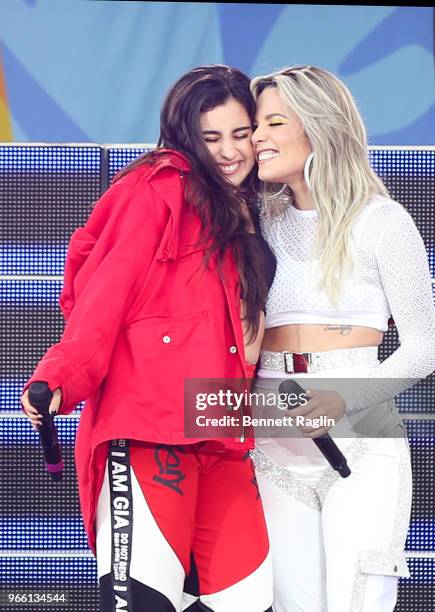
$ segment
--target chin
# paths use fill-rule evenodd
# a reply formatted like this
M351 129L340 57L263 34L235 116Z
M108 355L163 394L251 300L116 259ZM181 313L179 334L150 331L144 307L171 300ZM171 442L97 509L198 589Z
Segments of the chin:
M227 177L227 180L235 186L238 187L240 187L248 176L247 174L246 174L242 176L238 175Z
M281 181L281 177L276 173L267 169L268 168L261 168L260 166L258 173L258 178L263 181L266 182L279 182Z
M229 176L231 177L226 177L226 180L233 185L237 187L240 186L243 181L243 178L241 181L239 177L233 177Z

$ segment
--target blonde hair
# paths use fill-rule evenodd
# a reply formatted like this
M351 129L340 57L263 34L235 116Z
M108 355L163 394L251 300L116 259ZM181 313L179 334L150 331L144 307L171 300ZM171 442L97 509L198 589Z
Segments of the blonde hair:
M296 66L283 69L268 75L254 78L251 82L251 89L256 100L265 87L276 88L289 114L297 117L300 121L314 153L309 179L311 192L318 215L317 253L320 257L321 275L320 288L324 290L333 303L337 304L343 283L352 266L350 247L351 227L358 214L374 194L389 195L386 187L372 169L369 162L366 129L351 94L342 81L324 69L313 66Z

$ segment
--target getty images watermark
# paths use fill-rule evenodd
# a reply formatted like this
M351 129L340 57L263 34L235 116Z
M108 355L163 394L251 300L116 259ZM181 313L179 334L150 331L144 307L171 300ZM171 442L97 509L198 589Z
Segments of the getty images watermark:
M277 392L279 393L251 392L247 391L237 392L230 389L222 389L216 392L202 392L196 394L195 408L199 413L195 419L197 427L231 427L241 425L245 427L292 427L297 426L311 427L316 429L322 427L334 427L336 423L334 419L323 416L316 418L312 418L302 415L291 416L290 410L307 404L309 400L307 392L293 393ZM246 414L246 408L252 409L253 407L262 409L275 408L286 413L279 417L273 416L255 416L251 413ZM216 408L233 413L219 416L210 416L204 412L211 408Z
M430 431L413 432L417 425L409 420L403 421L399 411L400 407L405 412L409 406L410 390L396 397L391 397L391 379L325 379L309 377L298 379L293 391L288 379L258 379L255 383L241 379L187 379L184 386L184 433L186 437L199 439L262 437L300 437L303 430L305 434L321 429L337 437L372 437L393 438L406 437L408 429L412 435L435 435L435 420ZM321 410L308 407L310 399L308 388L315 395L315 390L334 391L345 397L361 398L361 409L337 419L321 414ZM420 399L419 410L433 411L434 389L433 379L421 382L418 391Z
M307 390L301 389L289 392L280 392L275 389L255 389L244 380L216 380L195 379L185 382L185 436L197 438L241 438L270 435L284 437L298 436L297 427L310 427L315 429L323 427L331 428L335 426L335 420L327 417L313 418L300 413L297 409L303 409L309 401Z

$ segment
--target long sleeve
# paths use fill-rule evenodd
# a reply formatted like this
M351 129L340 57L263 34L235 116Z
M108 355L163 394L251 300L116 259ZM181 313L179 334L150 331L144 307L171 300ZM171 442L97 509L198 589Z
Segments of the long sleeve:
M158 209L162 210L161 199L147 182L133 173L112 186L97 203L85 227L77 230L71 240L66 263L65 288L61 300L68 319L61 341L51 347L40 361L26 387L33 381L47 381L51 390L60 388L62 393L61 413L70 412L78 403L94 393L107 373L114 345L130 308L137 296L160 242L163 230L154 211ZM74 268L81 256L85 260L75 272Z
M435 310L433 300L431 279L425 247L421 236L412 218L404 208L398 205L381 208L378 212L378 217L371 223L365 236L367 240L373 240L375 247L375 256L380 279L398 332L400 345L378 368L367 368L360 375L363 380L352 381L350 387L342 394L346 402L346 414L351 415L363 409L394 397L430 374L435 370Z

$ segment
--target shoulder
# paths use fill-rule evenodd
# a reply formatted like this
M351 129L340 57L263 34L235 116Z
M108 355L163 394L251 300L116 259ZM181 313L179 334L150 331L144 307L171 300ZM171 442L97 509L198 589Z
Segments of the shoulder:
M142 216L150 211L154 213L160 208L171 208L181 204L183 188L183 178L191 169L190 163L184 155L173 150L161 149L148 161L144 161L131 169L119 178L115 177L114 181L97 202L92 214L93 218L103 220L108 215L112 217L120 213L124 216L128 214Z
M162 175L169 180L173 179L181 175L188 174L191 170L191 163L185 155L175 150L162 148L151 152L144 157L143 162L138 164L118 180L115 179L115 184L120 183L135 183L139 181L146 181L151 182Z
M410 214L403 205L395 200L381 195L374 195L370 199L362 210L361 213L372 219L386 217L390 218L395 217L399 218Z
M392 261L403 255L408 260L411 256L416 260L419 256L422 262L426 257L425 247L422 236L412 216L402 204L390 198L377 196L369 201L355 224L354 236L359 247L375 256L376 260L380 259Z
M391 234L411 226L416 227L411 215L402 204L390 198L380 195L376 195L371 198L361 210L355 221L355 232L357 235L362 232L374 235L384 235Z

